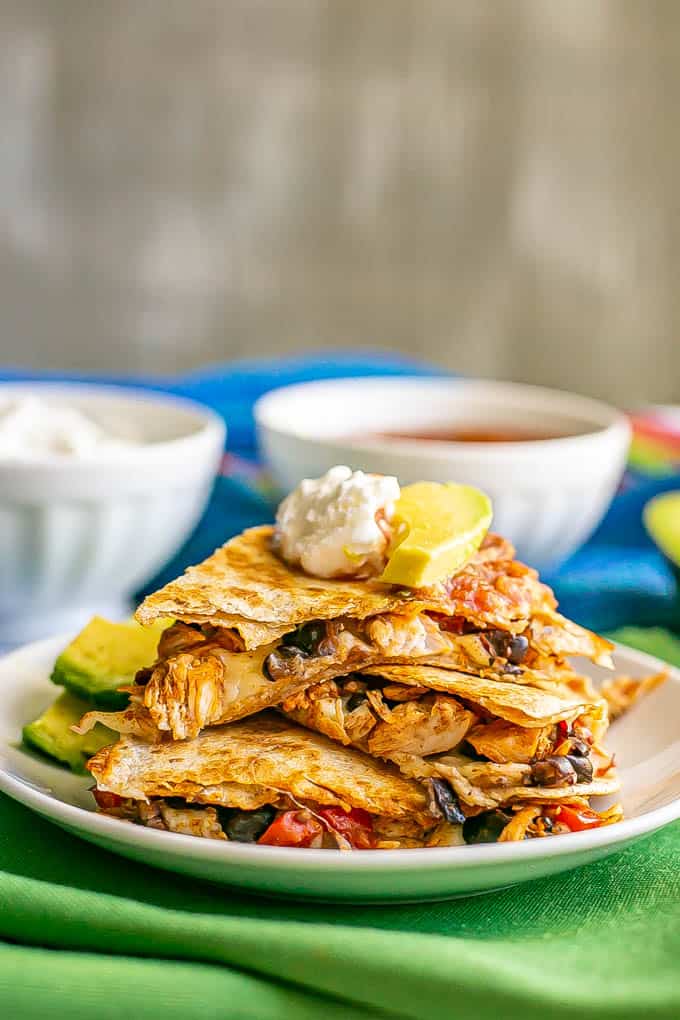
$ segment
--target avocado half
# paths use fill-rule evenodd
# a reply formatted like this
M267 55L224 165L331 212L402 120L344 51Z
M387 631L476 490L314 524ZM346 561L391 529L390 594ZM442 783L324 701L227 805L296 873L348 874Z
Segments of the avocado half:
M136 673L142 668L152 665L157 656L157 647L161 633L169 624L169 620L142 627L134 621L115 623L96 616L90 622L57 658L51 677L52 682L65 688L71 693L101 708L115 710L126 706L129 699L127 694L119 692L119 688L133 684Z
M675 573L680 575L680 491L670 491L656 497L647 503L643 511L643 522L650 536L674 569Z
M82 735L76 734L71 729L91 707L87 702L77 698L68 692L64 692L35 720L24 727L22 735L25 744L62 764L67 765L74 771L80 774L87 774L86 761L101 748L116 741L119 735L98 722L89 733Z

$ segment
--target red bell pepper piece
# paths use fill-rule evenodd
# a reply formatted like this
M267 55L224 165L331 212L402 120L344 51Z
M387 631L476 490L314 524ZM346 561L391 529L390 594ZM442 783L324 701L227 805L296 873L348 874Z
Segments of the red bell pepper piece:
M113 793L93 788L92 790L93 796L99 808L103 811L111 811L120 808L123 803L123 797Z
M561 805L559 809L557 817L559 821L565 824L573 831L583 831L595 828L604 825L603 820L598 813L588 808L583 808L566 805Z
M319 821L306 811L289 810L284 812L276 818L260 837L258 843L263 845L297 847L308 847L319 837L323 835L323 827Z
M328 827L345 838L353 849L370 849L374 847L375 841L372 830L372 819L368 812L359 808L353 808L348 812L339 807L323 807L318 812Z

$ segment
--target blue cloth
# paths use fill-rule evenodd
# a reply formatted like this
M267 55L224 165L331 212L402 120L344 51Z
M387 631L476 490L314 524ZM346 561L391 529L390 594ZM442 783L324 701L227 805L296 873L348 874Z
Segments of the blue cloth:
M664 626L674 630L680 629L680 610L677 585L671 568L645 531L642 521L642 512L646 503L658 493L680 489L680 474L662 479L639 481L614 499L608 512L591 539L552 575L544 578L555 590L564 614L598 631L604 631L628 624Z
M544 579L554 588L565 614L595 630L606 630L632 623L680 627L677 591L672 572L643 529L641 518L642 508L656 493L680 488L680 475L660 480L639 482L618 496L591 540L557 571ZM228 451L251 462L256 456L252 408L256 399L271 388L314 379L353 376L435 374L436 370L415 361L378 352L350 352L332 355L310 355L274 360L252 360L212 366L179 378L107 378L107 382L142 385L195 399L223 414L229 428ZM218 480L207 512L189 541L146 590L150 590L179 573L187 565L204 559L215 547L245 527L272 520L272 505L245 472L245 479L232 471ZM10 369L0 372L0 380L36 380L61 377ZM82 381L103 381L88 376L68 377Z

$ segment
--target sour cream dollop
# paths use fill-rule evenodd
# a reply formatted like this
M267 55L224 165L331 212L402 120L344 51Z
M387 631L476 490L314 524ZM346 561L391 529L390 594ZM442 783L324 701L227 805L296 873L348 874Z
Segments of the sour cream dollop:
M52 456L74 458L88 458L103 452L112 453L125 450L137 444L132 440L111 435L90 418L75 408L58 404L52 404L39 397L28 396L0 405L0 460L37 459Z
M335 466L319 479L305 479L279 506L276 521L276 538L278 550L285 560L318 577L365 576L382 572L390 539L389 523L394 511L394 504L401 494L397 477L353 472L348 466Z

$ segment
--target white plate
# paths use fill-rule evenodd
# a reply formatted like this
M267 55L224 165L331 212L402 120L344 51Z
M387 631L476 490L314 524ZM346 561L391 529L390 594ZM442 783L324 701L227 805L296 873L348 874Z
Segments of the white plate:
M57 691L48 679L51 666L67 639L52 639L24 647L0 660L0 790L69 831L121 855L176 872L266 894L354 901L397 901L445 898L498 888L570 869L608 855L680 817L680 674L673 670L670 681L610 729L608 744L615 751L624 784L622 798L627 817L623 822L587 832L523 842L425 850L344 852L265 847L216 841L160 832L96 814L88 786L92 784L38 758L20 747L21 728L53 700ZM617 671L638 676L661 668L661 664L650 656L619 646L616 655ZM604 671L581 664L598 680Z

